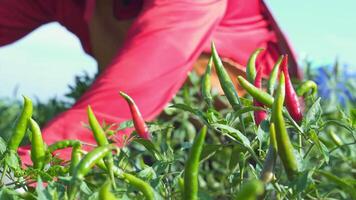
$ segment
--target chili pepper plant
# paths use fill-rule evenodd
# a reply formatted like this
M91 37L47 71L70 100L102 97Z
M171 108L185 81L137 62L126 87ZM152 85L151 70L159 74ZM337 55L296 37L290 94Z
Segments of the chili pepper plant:
M88 127L96 140L96 144L88 144L78 140L62 140L50 145L43 142L38 121L44 120L35 115L31 99L24 97L24 103L10 134L0 140L0 159L1 177L0 199L153 199L243 199L356 199L356 147L356 108L338 109L331 113L324 113L324 103L318 95L318 85L311 80L293 81L288 71L288 55L282 55L267 78L262 77L263 67L256 65L257 56L263 49L255 50L248 61L247 77L230 77L226 71L213 44L212 55L202 79L192 72L187 82L157 120L150 122L145 121L133 99L123 91L118 91L118 98L124 98L128 103L132 116L132 120L114 124L99 122L95 115L95 110L88 105ZM31 144L31 165L23 165L17 153L18 147L24 142L24 138L28 138L27 144ZM224 94L220 94L211 86L210 78L213 71L217 73ZM231 79L237 79L247 94L241 97L236 91ZM63 161L58 154L64 149L72 149L71 158ZM130 135L118 141L122 131L131 131ZM76 92L71 95L78 96Z

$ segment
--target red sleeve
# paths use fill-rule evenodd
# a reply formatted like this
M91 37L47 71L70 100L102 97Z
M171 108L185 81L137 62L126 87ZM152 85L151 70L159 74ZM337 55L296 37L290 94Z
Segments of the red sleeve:
M201 1L183 0L153 0L145 2L143 10L131 28L126 42L113 61L97 79L92 86L71 109L63 113L49 123L43 133L45 141L49 144L62 139L78 139L90 143L96 143L92 135L80 122L87 122L86 108L90 104L100 121L113 122L117 123L131 118L127 104L119 95L119 91L124 91L134 99L146 120L150 120L157 116L176 93L184 82L189 71L200 54L205 43L209 42L213 31L223 16L226 6L226 0L205 0ZM69 152L63 152L62 157L69 158Z
M47 23L53 20L54 3L52 3L56 1L46 0L0 0L0 46L6 45L11 43L21 38L36 28L45 23Z

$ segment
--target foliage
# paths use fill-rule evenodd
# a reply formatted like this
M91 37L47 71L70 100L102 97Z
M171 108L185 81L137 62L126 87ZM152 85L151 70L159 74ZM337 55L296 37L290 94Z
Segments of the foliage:
M75 76L75 80L74 85L68 85L70 91L65 95L66 99L59 99L56 97L51 98L47 101L43 102L38 99L35 101L33 117L38 123L41 127L44 125L59 113L62 112L71 107L71 106L89 87L93 81L93 77L90 77L86 72L82 74ZM18 100L8 98L0 99L0 133L3 138L7 140L11 134L12 128L16 120L17 116L21 111L21 102Z
M204 124L208 126L208 131L200 159L199 174L199 199L232 199L250 194L249 185L253 185L260 198L265 199L355 199L356 157L356 111L351 104L345 104L346 108L340 106L329 112L330 101L317 97L309 96L305 98L304 119L299 125L289 117L285 118L290 138L294 147L298 166L298 175L292 180L288 179L280 159L277 160L272 181L264 184L258 181L269 150L269 118L257 126L254 121L253 111L259 108L254 107L250 95L241 99L241 109L233 111L224 95L213 93L214 107L209 107L201 95L200 78L193 73L189 75L189 80L156 121L148 123L153 140L144 140L133 134L126 140L131 142L113 155L116 172L116 188L108 189L118 199L143 199L144 193L136 185L126 179L123 174L131 174L149 184L154 190L155 199L178 199L182 198L184 170L190 149L195 137ZM0 199L66 199L72 185L72 177L69 171L70 162L63 162L57 157L49 154L43 171L29 166L24 170L16 153L7 151L6 136L4 140L0 138L0 150L3 179L0 191ZM78 187L80 199L98 199L100 192L110 178L104 166L98 163L85 177ZM10 131L21 107L19 101L1 100L0 105L0 129L2 136ZM52 99L48 104L38 103L35 107L35 119L42 124L57 113L69 107L71 103ZM90 78L78 79L77 84L80 89L73 87L69 97L77 99L89 84ZM132 121L119 123L117 130L107 131L107 133L133 127ZM109 141L115 141L115 135L108 134ZM271 109L265 108L269 114Z

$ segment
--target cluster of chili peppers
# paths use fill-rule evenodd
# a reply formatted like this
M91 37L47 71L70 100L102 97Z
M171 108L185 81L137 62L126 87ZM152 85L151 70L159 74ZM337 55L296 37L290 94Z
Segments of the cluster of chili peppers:
M285 125L284 114L284 104L291 116L299 124L303 118L298 96L306 95L310 91L313 96L318 91L315 83L311 81L305 81L295 92L288 71L288 55L281 56L277 61L270 75L267 86L267 92L262 90L262 80L263 68L256 69L256 60L259 53L264 49L258 49L251 55L246 69L247 80L241 76L238 77L239 84L253 97L255 123L259 125L263 120L268 120L268 113L266 107L271 108L270 129L270 145L261 174L260 180L265 183L270 182L274 177L273 173L277 155L280 157L288 178L293 180L298 171L297 161L293 151L293 147ZM109 180L100 188L99 196L104 199L116 199L110 191L111 187L115 188L115 177L121 178L141 192L147 199L152 200L157 198L157 194L149 184L134 175L124 172L119 168L115 166L112 151L118 151L117 147L109 141L104 130L98 121L90 105L87 110L89 124L97 144L96 148L88 152L82 151L82 143L78 140L65 140L54 143L47 147L42 138L41 130L36 122L31 118L33 110L31 100L25 96L23 110L8 144L8 152L16 152L28 128L31 130L31 158L34 169L43 170L47 164L47 157L59 149L72 148L71 160L69 169L63 169L64 173L68 172L72 177L68 191L69 200L75 199L81 182L94 166L97 166L109 174ZM243 106L234 86L219 57L214 44L212 44L212 56L209 61L207 69L202 79L202 94L210 109L214 103L210 93L211 87L210 80L212 64L214 64L219 81L226 96L233 109L238 112ZM183 200L198 200L198 180L199 162L208 128L204 126L195 138L187 160L181 185L183 192ZM132 117L135 129L139 137L148 140L152 139L148 128L136 104L131 97L120 91L121 96L127 101ZM256 180L245 184L236 197L249 195L253 197L264 192L261 182ZM275 86L279 76L279 83L275 93ZM243 119L239 118L244 129ZM3 171L4 175L7 170L7 165Z
M246 74L247 80L241 76L238 76L239 83L253 98L253 103L255 107L254 116L256 125L258 125L264 120L268 120L268 114L264 106L272 109L272 115L270 121L270 146L261 175L261 181L266 182L270 182L273 178L273 171L276 160L277 152L281 159L289 179L293 179L298 170L296 158L293 152L293 147L285 126L284 115L286 112L284 109L284 104L292 119L299 123L303 120L302 110L298 98L306 94L310 91L312 95L316 95L317 87L313 81L306 81L297 88L297 93L294 89L288 71L288 55L281 55L270 73L267 85L267 92L262 90L262 78L263 66L256 70L256 60L259 54L264 50L259 48L253 52L248 61L246 69ZM241 103L231 80L223 66L215 47L212 43L212 56L218 77L222 88L230 104L235 110L242 107ZM206 76L211 72L209 65L203 79L206 83ZM202 92L204 99L210 99L206 92ZM275 94L275 86L279 76L279 84ZM203 83L202 87L207 87ZM202 91L207 90L202 88Z
M96 165L107 172L109 174L110 180L100 189L99 196L109 199L115 199L113 194L110 192L110 188L115 186L114 175L122 179L140 191L147 199L151 200L156 199L154 190L148 183L133 175L124 172L114 165L112 151L117 150L117 147L109 142L104 131L90 106L88 106L88 121L98 146L88 153L81 149L82 145L81 141L77 140L64 140L56 142L47 147L43 140L40 128L36 121L31 118L33 110L32 101L28 98L24 96L24 105L20 116L16 123L12 137L9 140L6 154L16 153L20 144L25 136L27 129L31 130L30 140L31 142L31 160L33 164L32 168L43 171L49 160L48 157L52 155L58 150L68 148L72 148L71 161L68 169L62 166L62 173L68 173L72 176L72 180L68 190L68 197L70 200L75 199L81 182L90 171ZM129 105L136 131L140 137L147 139L151 138L148 128L141 115L136 104L127 94L120 92ZM4 176L9 168L6 164L1 176Z
M272 108L272 114L270 122L270 146L261 175L261 180L265 182L270 182L273 178L273 171L276 160L277 152L281 159L285 170L289 179L292 180L298 171L297 161L293 151L293 146L290 139L285 125L284 114L284 104L292 119L299 123L301 122L303 118L301 106L299 102L298 96L302 96L311 90L314 96L318 88L313 81L307 81L298 87L297 92L294 89L289 75L288 66L288 55L281 56L277 61L269 77L267 88L267 92L261 90L261 84L262 76L260 75L263 68L260 67L256 76L252 74L255 70L250 70L256 66L250 63L256 61L257 56L255 55L262 51L259 49L253 53L247 66L247 75L251 80L248 81L239 75L238 80L240 84L254 99L254 105L261 107L266 106ZM263 120L267 120L268 116L266 111L255 110L254 115L256 124L259 125ZM275 96L274 94L275 84L277 79L279 73L279 83ZM250 77L256 77L253 81ZM252 86L252 80L254 84Z
M313 96L317 93L317 86L315 82L309 80L303 83L298 87L296 92L292 84L288 69L288 55L282 55L277 61L274 67L269 76L267 87L267 93L261 89L262 73L257 73L257 75L249 74L252 73L256 70L251 70L251 68L255 68L255 64L250 64L256 61L257 56L255 55L262 51L259 49L254 52L249 60L246 71L248 77L255 77L255 79L249 81L240 76L237 78L240 84L254 99L254 105L262 107L264 105L271 108L274 101L273 93L274 95L275 84L277 80L278 74L282 74L285 78L285 104L286 108L293 119L294 120L299 123L302 121L303 117L302 112L302 108L299 102L299 97L304 95L310 91ZM255 111L255 120L257 125L267 118L266 112L262 111ZM259 72L263 71L263 66L261 66L258 71Z

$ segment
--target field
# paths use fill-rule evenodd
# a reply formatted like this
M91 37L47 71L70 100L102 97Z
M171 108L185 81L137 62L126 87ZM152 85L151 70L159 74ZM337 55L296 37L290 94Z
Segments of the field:
M95 117L95 110L89 110L88 116L93 134L98 138L96 147L88 153L81 149L84 144L80 141L64 141L58 144L44 144L38 124L41 126L60 112L68 108L90 85L92 78L85 74L76 77L76 85L72 87L67 100L53 99L45 103L25 98L25 102L8 99L0 99L0 152L1 180L0 199L156 199L329 199L356 199L356 95L356 77L338 64L316 68L305 66L305 81L293 81L293 86L284 70L278 76L279 67L273 81L262 80L262 90L253 87L254 79L259 77L259 73L247 73L247 79L239 78L241 85L245 84L246 96L238 97L219 62L219 56L213 54L212 59L225 95L220 94L209 86L210 74L209 69L202 78L193 73L189 75L189 79L170 104L155 121L147 122L147 130L142 121L135 119L115 124L115 131L108 124L100 126ZM17 153L17 145L13 143L32 144L31 155L33 165L23 167ZM121 149L108 143L116 143L115 133L124 129L134 130ZM72 148L72 159L65 161L59 159L54 152L62 148ZM292 101L299 98L302 105ZM25 136L15 138L21 131ZM299 114L295 108L303 109ZM33 113L30 105L33 101ZM123 95L129 102L130 98ZM296 93L289 92L295 89Z

